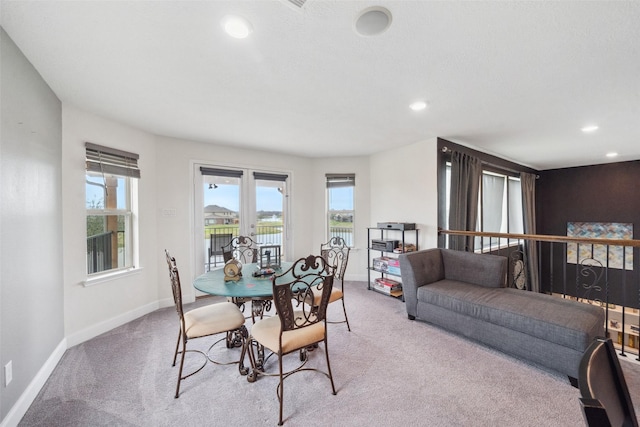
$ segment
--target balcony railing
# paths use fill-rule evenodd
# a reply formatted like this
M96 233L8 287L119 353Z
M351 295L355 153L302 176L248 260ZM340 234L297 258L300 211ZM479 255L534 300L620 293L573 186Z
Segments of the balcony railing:
M125 231L110 231L87 237L87 274L97 273L110 270L125 265L125 248L124 243L125 235ZM117 236L116 244L119 246L116 254L112 253L113 245L113 238L114 232Z
M353 227L330 227L329 232L330 238L337 237L341 237L349 247L353 247Z
M108 232L88 237L87 240L87 273L90 274L112 269L112 238L114 231Z
M229 243L233 237L239 236L239 225L230 225L228 226L205 227L205 267L207 271L223 264L222 252L221 248ZM283 239L283 225L257 225L255 229L255 235L250 236L258 245L282 245Z
M540 292L601 306L605 311L605 330L624 355L628 352L637 355L640 361L639 347L640 325L640 240L626 239L586 238L565 236L517 234L445 230L439 230L439 247L446 247L446 236L465 236L483 240L476 252L496 254L505 256L509 259L508 276L509 287L531 290L535 286L530 276L537 275ZM532 258L529 248L535 248L538 254Z

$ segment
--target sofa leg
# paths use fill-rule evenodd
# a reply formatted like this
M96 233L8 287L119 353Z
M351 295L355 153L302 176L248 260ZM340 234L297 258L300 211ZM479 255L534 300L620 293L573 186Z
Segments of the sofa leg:
M578 388L579 386L578 381L579 380L573 377L569 376L568 377L570 383L573 387Z
M415 320L415 316L411 315L408 315L408 319L411 320Z

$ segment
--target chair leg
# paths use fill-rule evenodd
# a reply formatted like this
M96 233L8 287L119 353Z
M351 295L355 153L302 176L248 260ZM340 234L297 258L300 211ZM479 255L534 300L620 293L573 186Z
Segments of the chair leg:
M177 398L179 397L180 384L182 379L183 379L182 375L184 363L186 352L186 339L187 338L183 339L183 344L180 363L178 379L176 389L176 393L174 397Z
M343 310L345 318L345 321L347 325L349 333L351 331L347 315L344 299L344 294L342 298L341 297L342 302Z
M177 356L179 348L180 341L182 337L182 329L180 329L176 345L176 349L175 349L173 362L172 366L175 366L177 358Z
M283 425L283 401L284 397L283 384L283 373L282 354L278 354L279 364L279 378L280 380L278 389L279 393L278 392L279 404L279 421L278 425L281 426Z
M256 381L258 376L258 370L261 370L263 361L261 358L261 353L258 347L258 354L256 361L256 356L254 351L254 340L250 335L245 341L243 350L243 354L248 355L249 359L250 368L248 370L247 381L251 383ZM255 346L257 347L262 345L256 342Z
M337 393L335 389L332 373L330 365L328 347L328 342L327 337L325 332L325 335L324 344L326 360L328 372L328 375L331 383L332 389L332 394L336 396Z

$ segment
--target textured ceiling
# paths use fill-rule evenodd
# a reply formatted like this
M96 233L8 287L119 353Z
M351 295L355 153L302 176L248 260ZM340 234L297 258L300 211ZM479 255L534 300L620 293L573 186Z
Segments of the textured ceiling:
M1 24L63 102L159 135L316 157L363 155L440 137L540 169L544 169L640 159L640 1L523 1L467 2L427 1L343 1L309 0L299 9L285 0L230 1L1 1ZM354 21L359 12L370 6L385 6L394 15L390 29L378 36L362 37L354 31ZM224 14L241 14L254 25L250 38L240 40L228 37L219 25ZM420 98L430 105L421 112L411 111L407 105ZM596 122L601 129L586 135L579 128ZM604 156L611 150L620 153L613 161Z

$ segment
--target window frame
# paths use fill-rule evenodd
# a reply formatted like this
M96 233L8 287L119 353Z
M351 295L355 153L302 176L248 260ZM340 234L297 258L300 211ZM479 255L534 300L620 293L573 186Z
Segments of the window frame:
M510 190L512 181L516 181L520 182L520 178L519 174L509 173L490 167L482 167L482 178L479 190L478 219L476 231L484 231L500 233L515 233L511 228L512 207L514 206L512 197L516 197L520 196L520 228L524 228L524 218L521 203L521 190L519 195L512 195ZM484 205L484 195L485 190L484 179L485 175L498 177L503 179L502 188L502 199L500 209L500 215L501 219L500 230L486 230L484 227L485 223L486 211ZM491 242L493 240L482 237L475 237L474 251L478 252L493 251L500 248ZM488 245L484 243L485 239L489 241ZM520 234L523 230L515 230Z
M327 173L325 176L325 201L326 205L325 212L326 235L327 241L334 237L342 237L349 248L353 248L355 244L356 216L356 199L355 195L356 187L356 177L355 173L349 173L333 174ZM351 201L352 209L331 209L331 193L333 189L341 188L352 187ZM351 227L344 227L345 229L350 228L350 238L344 238L348 233L332 233L332 229L336 228L331 226L332 216L337 213L349 213L351 216Z
M138 213L138 180L140 173L137 164L138 155L118 150L87 143L87 166L85 172L85 238L87 242L85 266L85 274L87 278L84 284L85 286L108 280L128 272L139 270ZM118 254L118 263L115 267L98 271L91 271L90 267L89 250L88 221L90 217L104 217L105 223L108 216L117 216L119 224L121 216L123 218L122 257ZM111 207L90 207L87 199L89 196L88 185L107 186L107 179L115 178L124 185L123 206ZM113 168L114 159L122 164ZM116 236L116 243L120 249L120 237ZM102 180L102 184L94 182L96 177ZM107 160L102 163L102 154ZM102 204L107 204L105 199ZM118 229L115 233L121 233Z

